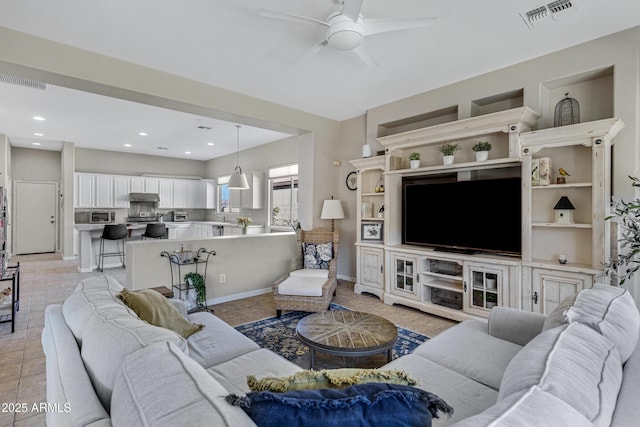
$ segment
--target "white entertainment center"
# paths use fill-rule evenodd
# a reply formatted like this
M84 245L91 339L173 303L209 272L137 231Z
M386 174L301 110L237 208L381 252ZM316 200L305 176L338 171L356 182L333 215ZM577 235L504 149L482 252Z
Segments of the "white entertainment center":
M351 161L357 172L357 279L354 291L374 294L388 304L401 304L454 320L463 320L472 316L487 316L492 307L498 305L545 313L550 312L565 296L592 285L602 273L602 267L610 255L610 223L605 221L610 197L611 147L615 136L624 125L619 119L603 119L565 126L536 130L540 115L527 106L504 110L394 133L376 138L384 148L385 154ZM506 256L488 252L469 254L437 251L430 247L403 244L402 215L402 177L456 174L459 180L471 179L476 175L499 174L506 170L515 171L521 175L521 253L516 256ZM532 167L539 158L550 159L555 176L549 185L532 185ZM575 207L574 222L560 223L554 220L554 206L562 196L567 196ZM452 165L443 165L442 156L437 149L448 142L461 146ZM488 161L476 161L471 147L479 141L489 141L492 147ZM455 227L456 221L467 220L474 216L442 212L441 227ZM421 165L416 170L409 167L409 153L420 153ZM377 240L362 233L373 225L382 231L382 238ZM564 183L555 183L559 166L571 172ZM440 209L436 201L425 201L424 209ZM563 264L559 263L560 254L568 260Z

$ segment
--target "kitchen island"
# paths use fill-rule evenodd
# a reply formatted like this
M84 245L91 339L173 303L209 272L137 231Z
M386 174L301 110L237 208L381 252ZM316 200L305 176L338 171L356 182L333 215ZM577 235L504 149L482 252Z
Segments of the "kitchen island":
M207 301L208 305L256 295L271 292L272 283L280 277L290 271L292 259L300 255L300 249L297 244L296 235L293 231L267 233L169 240L164 239L129 241L126 245L126 287L131 290L136 290L160 286L171 287L172 283L182 283L185 277L171 277L172 271L168 258L160 256L163 251L172 254L182 250L196 254L202 248L206 251L215 251L216 255L209 258L205 280ZM185 265L181 270L182 276L194 269L196 265ZM200 272L204 272L204 266L200 265Z
M79 236L78 241L78 270L81 272L92 272L98 265L98 258L100 246L100 240L105 224L76 224L75 228L78 232ZM136 239L140 239L146 228L147 223L128 223L127 228L129 231L129 238ZM105 241L105 252L114 252L118 250L115 241ZM120 266L120 262L115 258L105 258L105 268ZM175 238L177 226L167 223L169 237Z

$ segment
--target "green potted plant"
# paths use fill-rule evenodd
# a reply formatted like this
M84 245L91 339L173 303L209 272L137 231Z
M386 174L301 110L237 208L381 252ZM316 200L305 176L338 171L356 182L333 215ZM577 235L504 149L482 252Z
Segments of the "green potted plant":
M199 306L206 306L206 288L203 276L201 274L193 272L188 272L184 277L185 283L194 288L196 293L196 304Z
M475 144L472 148L476 155L476 161L486 161L488 158L488 152L491 150L492 146L488 141L479 141L479 142Z
M443 157L443 165L449 165L453 164L454 160L454 156L457 151L461 149L459 145L455 143L450 144L444 144L439 147L438 151L442 153Z
M612 283L621 286L635 274L640 268L640 198L635 198L629 202L622 200L615 203L612 207L612 215L608 216L606 220L616 219L621 230L619 239L620 251L616 258L605 264L605 273L610 278ZM634 187L640 187L640 178L629 176Z
M416 152L413 152L409 154L410 166L413 170L413 168L418 168L420 165L420 153Z

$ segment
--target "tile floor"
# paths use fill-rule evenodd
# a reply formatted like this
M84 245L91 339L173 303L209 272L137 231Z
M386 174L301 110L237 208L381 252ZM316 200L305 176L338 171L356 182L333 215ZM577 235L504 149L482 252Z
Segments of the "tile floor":
M45 426L45 414L31 411L33 405L46 401L45 372L45 358L41 344L41 334L44 324L44 309L48 304L61 303L69 296L77 284L83 279L104 273L78 273L76 261L63 261L58 254L46 254L13 257L10 264L20 263L21 272L20 295L20 309L16 317L15 333L11 334L10 323L0 324L0 406L0 426ZM340 281L334 302L351 309L376 313L401 326L432 337L456 323L404 307L386 305L374 296L353 294L353 283ZM217 315L233 326L273 316L275 312L270 293L213 306ZM114 268L105 272L125 284L125 269ZM14 403L26 403L29 410L23 413L7 411L8 405Z

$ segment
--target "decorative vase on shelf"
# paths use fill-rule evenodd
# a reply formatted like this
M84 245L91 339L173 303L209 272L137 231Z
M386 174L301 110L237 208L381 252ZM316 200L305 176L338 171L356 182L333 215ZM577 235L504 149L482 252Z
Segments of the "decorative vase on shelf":
M247 234L247 226L243 226L241 229L242 234Z
M480 162L481 161L486 161L488 158L489 151L476 151L475 153L476 157L476 161Z
M419 159L417 160L410 160L410 168L412 169L419 168L420 166L420 161Z
M454 162L454 155L447 155L443 156L443 165L452 165Z

